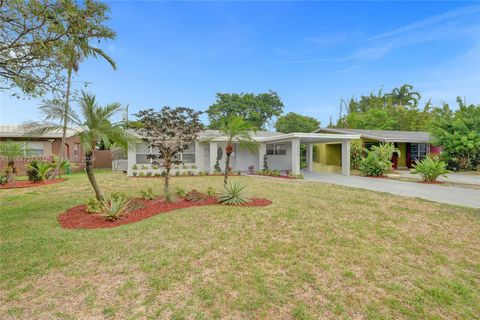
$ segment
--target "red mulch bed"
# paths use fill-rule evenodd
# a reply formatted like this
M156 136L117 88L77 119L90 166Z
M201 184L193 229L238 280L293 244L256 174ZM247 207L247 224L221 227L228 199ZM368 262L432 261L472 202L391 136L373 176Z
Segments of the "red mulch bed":
M121 225L137 222L159 214L164 213L178 209L200 206L205 206L218 204L218 200L212 196L207 199L195 202L182 199L168 204L161 199L155 199L150 201L142 199L138 201L146 207L129 212L116 221L106 221L100 215L87 213L85 209L85 205L79 205L74 207L59 215L58 220L61 226L66 229L83 229L112 228ZM244 207L259 206L265 206L269 205L273 202L267 199L256 198L252 198L250 202L240 205Z
M444 182L440 181L419 181L416 183L429 184L444 184Z
M3 185L0 185L0 189L6 189L25 188L36 187L48 185L57 183L62 182L65 180L63 179L57 179L53 180L47 180L43 182L20 181L13 181Z

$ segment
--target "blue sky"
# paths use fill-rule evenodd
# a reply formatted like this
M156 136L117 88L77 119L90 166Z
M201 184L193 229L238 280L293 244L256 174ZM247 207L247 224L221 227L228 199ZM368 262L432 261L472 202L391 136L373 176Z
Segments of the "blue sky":
M292 111L312 116L327 124L331 115L335 121L340 99L369 93L383 87L387 91L404 83L409 83L422 93L424 102L430 97L435 104L444 101L454 103L456 96L465 96L469 102L480 104L480 2L196 2L136 2L118 1L109 3L112 9L110 25L118 34L117 39L101 45L118 62L119 70L113 71L104 61L90 60L81 65L75 84L80 88L83 82L89 81L88 90L96 94L101 103L118 102L129 105L130 113L149 107L186 106L203 111L215 101L215 92L264 92L271 89L278 92L285 104L285 112ZM0 123L20 123L37 117L38 100L20 100L9 97L9 92L2 92L0 98Z

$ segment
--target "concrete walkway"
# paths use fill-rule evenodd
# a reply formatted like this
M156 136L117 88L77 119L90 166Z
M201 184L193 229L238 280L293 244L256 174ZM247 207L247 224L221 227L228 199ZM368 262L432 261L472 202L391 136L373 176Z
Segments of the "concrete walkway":
M355 176L346 176L338 174L310 172L304 172L305 180L341 185L389 193L402 196L426 199L427 200L443 203L475 208L480 208L480 190L471 189L448 186L425 184L386 179L379 179Z
M459 183L475 185L480 185L480 175L471 174L455 173L451 172L453 173L446 174L446 177L441 176L437 179L440 181L450 182L455 183ZM410 170L397 170L397 171L402 177L409 178L415 178L419 180L423 179L422 178L419 174L412 174L411 175Z

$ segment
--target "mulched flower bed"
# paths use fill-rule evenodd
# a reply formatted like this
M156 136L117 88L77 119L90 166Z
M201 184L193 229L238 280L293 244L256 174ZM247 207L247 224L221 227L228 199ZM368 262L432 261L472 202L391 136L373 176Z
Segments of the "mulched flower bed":
M218 200L214 196L200 201L188 201L183 199L170 203L163 202L163 199L155 199L150 201L141 199L137 199L138 203L145 207L128 212L119 219L115 221L106 221L100 215L87 213L85 205L79 205L74 207L59 215L58 220L61 226L66 229L83 229L112 228L121 225L132 223L143 220L158 214L164 213L178 209L202 206L214 205L218 204ZM238 206L246 207L259 206L265 206L270 205L272 201L260 198L251 198L249 202Z
M0 189L10 189L23 188L38 187L57 183L62 182L65 180L63 179L56 179L54 180L47 180L43 182L20 181L13 181L3 185L0 185Z

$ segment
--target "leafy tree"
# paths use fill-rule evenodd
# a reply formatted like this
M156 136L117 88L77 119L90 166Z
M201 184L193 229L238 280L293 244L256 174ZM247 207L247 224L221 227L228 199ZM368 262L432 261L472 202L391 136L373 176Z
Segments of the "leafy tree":
M316 119L312 117L300 115L299 113L290 112L278 118L275 124L276 131L284 133L299 132L312 132L320 126L320 122Z
M105 200L94 174L93 161L94 163L93 153L99 143L103 143L108 147L115 143L116 144L126 146L133 138L125 129L124 123L114 123L111 118L124 111L120 104L116 103L109 104L104 107L98 105L94 95L82 91L81 96L78 102L81 116L77 114L74 110L69 109L67 116L67 123L77 130L80 140L80 142L85 154L85 169L89 180L95 192L97 199L101 201ZM57 122L65 116L65 111L62 104L53 99L52 104L45 104L40 110L45 117L45 121L41 122L31 122L27 124L30 128L29 133L35 135L41 135L47 132L57 131L62 129L63 125Z
M30 96L44 95L49 90L53 90L59 87L62 83L61 69L54 53L56 49L57 42L70 31L63 28L62 21L65 12L61 2L47 1L31 1L1 0L0 5L0 90L17 88L22 92Z
M238 142L240 147L247 149L253 152L258 149L258 143L254 140L252 135L256 130L255 126L238 116L233 115L222 119L220 123L220 133L227 138L227 144L225 152L226 154L226 158L224 176L224 184L226 185L228 181L228 175L230 163L230 157L234 150L233 142Z
M217 93L216 96L217 100L214 104L210 106L206 112L210 121L209 128L212 129L218 129L221 127L223 119L232 116L238 116L251 123L257 130L265 130L270 121L273 117L277 117L281 115L284 107L283 103L277 93L273 91L269 91L268 93L262 93L257 95L252 93L231 94L229 93Z
M164 165L166 172L164 182L164 192L168 199L170 193L169 188L170 171L173 165L181 162L174 160L175 155L187 149L191 144L195 142L199 134L204 129L199 117L201 113L192 109L184 107L175 108L163 107L160 112L149 109L141 111L136 114L138 121L142 123L142 127L137 131L145 137L144 140L149 147L153 147L154 150L159 150L158 154L151 154L148 158L164 160L158 165Z
M97 47L91 45L92 41L99 42L100 40L115 39L115 32L104 24L108 19L109 6L93 0L86 1L84 6L82 7L72 0L67 0L62 2L68 15L66 16L63 24L65 29L71 30L66 38L59 43L57 52L59 61L67 73L66 91L65 96L64 110L65 115L69 114L72 76L73 72L77 73L80 65L82 61L89 57L100 57L107 61L116 70L116 63L104 51ZM67 115L63 119L62 140L59 155L59 161L54 171L53 178L57 175L60 169L60 164L64 157L64 150L67 127Z
M437 116L431 125L431 132L435 145L442 145L442 152L450 161L456 164L462 169L468 169L478 164L480 160L480 105L466 104L460 98L456 98L460 108L452 115Z

